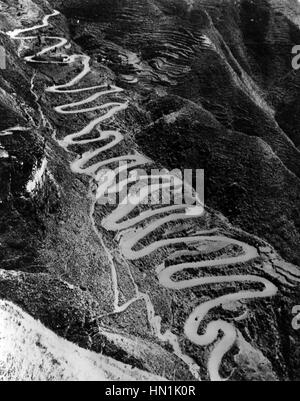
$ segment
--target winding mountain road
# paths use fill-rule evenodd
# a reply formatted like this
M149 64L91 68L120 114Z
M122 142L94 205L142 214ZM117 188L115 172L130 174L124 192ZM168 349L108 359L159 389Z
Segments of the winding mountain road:
M238 264L249 262L259 256L257 249L243 242L221 235L215 235L216 230L199 232L194 236L172 238L155 241L136 250L136 246L145 238L167 223L200 217L204 209L199 201L194 208L188 205L165 206L141 212L137 217L124 219L147 197L162 188L171 188L174 184L168 182L147 188L144 187L137 192L128 194L127 201L119 205L107 216L102 221L102 226L105 230L116 232L122 254L128 260L137 260L149 255L162 248L180 244L215 244L222 244L223 248L233 244L241 250L239 255L191 263L169 264L162 263L156 270L161 286L173 290L182 290L200 286L216 284L240 283L253 284L256 290L242 290L216 298L201 304L191 313L185 324L184 333L191 342L201 347L214 344L208 363L208 370L211 380L224 380L219 372L223 357L232 347L237 339L237 330L233 324L221 319L210 321L202 335L198 333L199 327L209 312L221 305L236 301L272 297L277 293L277 288L268 280L255 275L229 275L201 277L177 281L173 279L175 274L191 269L201 269L210 267L212 271L225 266L229 269ZM90 122L86 127L57 141L67 152L70 145L79 144L93 144L93 150L87 151L71 163L71 170L75 173L88 175L99 184L97 192L94 196L91 212L91 221L100 241L107 251L100 234L97 230L93 216L96 204L106 192L112 193L118 190L114 185L114 179L125 169L131 170L152 163L149 159L137 152L116 157L92 164L92 159L116 146L124 139L122 133L116 130L98 131L98 137L86 140L86 136L98 127L101 122L108 121L117 113L128 108L128 103L111 102L95 106L90 105L101 97L121 92L121 87L104 85L81 88L73 88L91 72L90 57L80 54L75 54L71 56L65 55L68 64L79 60L83 67L82 71L66 84L53 86L46 89L47 93L61 93L75 94L95 91L83 100L55 107L57 113L67 115L85 113L98 110L104 113ZM146 300L150 324L159 338L172 344L175 353L188 364L194 376L200 380L199 368L189 356L183 354L176 336L171 331L161 334L161 318L156 315L149 296L141 293L136 288L137 296L121 308L118 304L118 291L117 274L110 255L112 266L112 276L115 287L115 312L120 313L136 300L142 298ZM48 26L50 18L60 14L57 10L50 15L45 16L41 25L36 25L29 29L18 29L7 33L12 39L24 41L36 39L37 36L26 36L26 34ZM56 43L39 51L38 56L45 55L54 48L62 48L68 43L66 39L54 36L47 36L47 41ZM126 166L110 170L103 183L103 171L121 161L127 161ZM61 64L57 61L38 61L34 55L24 59L32 63L50 63ZM133 183L137 179L130 177L121 184Z

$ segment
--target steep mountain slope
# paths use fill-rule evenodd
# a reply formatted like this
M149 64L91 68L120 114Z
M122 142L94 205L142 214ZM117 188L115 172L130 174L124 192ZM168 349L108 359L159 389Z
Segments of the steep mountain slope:
M192 154L185 141L190 132L184 125L185 135L179 135L182 157L188 156L188 163L183 162L177 154L167 168L196 168L190 157L195 158L197 167L209 165L206 172L206 203L220 210L236 224L253 233L264 237L280 250L283 256L299 264L299 194L300 156L296 148L299 144L299 124L296 117L298 94L299 75L291 67L291 48L300 41L299 28L267 1L196 1L189 10L184 1L118 1L112 6L111 1L84 2L64 1L60 8L70 17L72 35L76 41L94 56L100 58L104 55L107 64L122 78L122 72L139 78L139 83L135 91L151 96L150 102L143 100L143 108L147 114L154 103L159 102L164 114L178 112L178 108L184 107L184 100L190 100L216 118L224 129L223 133L218 135L221 140L213 139L214 145L224 148L221 138L232 137L232 146L225 147L229 152L223 159L228 159L228 169L220 168L219 157L214 158L208 141L216 129L206 135L207 128L200 119ZM263 176L255 158L242 156L241 170L237 172L233 160L235 156L234 148L247 152L253 145L260 149L262 142L269 146L270 157L266 157L269 173ZM231 202L231 186L237 204L233 214L226 205ZM286 182L286 175L293 183L288 183L284 191L276 189L276 182ZM170 96L178 96L182 99L180 104L174 107ZM170 159L173 151L165 135L160 135L166 143ZM148 134L140 134L140 144L148 143ZM147 145L150 157L157 150L157 146ZM163 148L159 161L165 164L165 150ZM151 116L151 121L158 119L162 116L158 113ZM162 124L158 122L157 132L164 132ZM261 159L261 150L256 155ZM80 24L75 23L80 17ZM186 103L187 110L190 103Z
M2 331L7 336L1 338L0 349L0 377L1 381L8 381L17 380L28 381L33 379L39 381L78 381L135 380L139 380L143 381L152 380L156 381L162 378L146 373L114 361L110 358L105 357L82 349L59 338L49 330L44 327L41 323L36 321L11 303L0 301L0 316L2 327ZM31 355L30 359L30 363L28 363L28 355Z
M1 190L1 256L0 297L15 303L59 335L81 346L168 379L216 379L230 376L232 380L299 380L299 334L291 326L293 306L299 303L299 268L287 262L299 264L299 178L300 170L298 122L288 119L296 106L298 75L290 70L290 50L299 38L296 3L288 7L273 1L214 1L129 0L1 1L0 42L7 50L9 69L0 72L1 153L0 166L4 184ZM100 182L99 166L125 155L147 166L150 157L154 167L173 169L205 169L206 210L202 215L192 217L140 205L135 209L125 208L122 215L99 202ZM215 336L205 346L202 338L208 326ZM60 65L59 55L50 52L54 45L69 59ZM223 345L229 330L233 339L225 353ZM44 16L53 13L53 6L61 11L42 23ZM28 56L48 47L44 53L30 60ZM196 310L198 322L194 329L191 318ZM121 139L113 148L110 144L113 137ZM20 27L23 33L6 33ZM107 150L105 154L99 140L104 141ZM23 30L40 25L40 29Z

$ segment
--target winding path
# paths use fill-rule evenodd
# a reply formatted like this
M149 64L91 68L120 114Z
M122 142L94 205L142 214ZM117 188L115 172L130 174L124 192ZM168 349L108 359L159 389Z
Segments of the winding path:
M237 240L221 235L214 235L216 230L198 232L195 236L171 238L156 241L136 250L136 246L145 238L167 223L197 217L203 213L203 207L199 201L195 207L184 205L175 205L141 212L137 217L124 219L151 194L162 187L171 188L171 179L163 184L151 186L150 190L144 187L135 193L129 193L126 202L117 206L111 213L102 220L102 225L105 230L116 232L122 254L128 260L137 260L151 254L159 249L177 244L222 243L224 248L229 245L236 245L242 250L239 255L218 259L197 262L166 265L162 264L156 269L160 284L164 287L173 290L181 290L205 285L233 283L250 283L262 289L242 291L222 296L199 305L188 318L185 324L184 333L191 342L199 346L214 344L208 363L208 369L211 380L223 380L220 376L219 371L223 356L229 351L237 339L237 330L234 325L222 319L211 321L207 326L203 334L198 333L199 326L211 310L221 305L241 300L271 297L276 294L277 289L270 281L255 275L229 275L202 277L178 281L172 279L175 274L191 268L200 270L209 267L213 270L226 266L230 269L234 265L250 261L259 256L256 248ZM164 341L168 341L173 345L174 353L187 363L194 376L200 379L199 368L190 357L182 353L177 337L169 331L161 333L161 318L156 316L150 297L136 289L137 297L120 307L118 301L119 296L116 270L113 264L113 260L98 231L93 217L96 204L106 192L112 193L118 190L113 184L115 178L125 169L129 170L152 163L149 159L138 153L128 154L91 164L93 158L113 148L123 140L122 132L114 130L102 131L98 130L99 136L93 139L83 139L86 135L93 131L100 123L108 120L117 113L128 108L128 103L109 102L102 105L92 106L92 102L104 96L121 92L121 87L96 86L77 89L73 88L90 72L90 57L80 54L75 54L71 56L65 55L67 62L81 61L83 68L79 74L66 84L49 87L45 90L50 93L75 93L96 92L83 100L55 107L57 112L63 115L85 113L98 110L104 112L81 130L57 141L67 152L70 145L79 144L93 144L93 150L88 151L71 163L71 168L74 173L85 174L97 181L98 187L91 210L91 221L100 241L107 251L112 265L112 276L115 289L114 312L121 312L138 299L142 298L146 301L149 321L158 338ZM28 29L19 29L7 33L11 38L24 41L33 40L37 36L23 36L23 34L48 26L50 17L57 16L60 12L56 11L44 18L42 24ZM54 36L47 36L47 41L55 41L55 44L44 48L37 55L44 55L55 48L62 48L67 44L68 40ZM103 171L121 161L128 162L126 166L112 170L103 183ZM37 61L34 55L24 59L32 63L49 63L46 61ZM121 184L133 183L136 179L132 176ZM58 64L56 60L48 62Z

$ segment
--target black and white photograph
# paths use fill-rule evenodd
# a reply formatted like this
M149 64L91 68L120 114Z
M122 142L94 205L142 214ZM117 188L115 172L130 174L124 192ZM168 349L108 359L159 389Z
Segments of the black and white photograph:
M145 399L166 397L204 399L204 382L300 382L300 0L0 0L0 382L99 382L99 398Z

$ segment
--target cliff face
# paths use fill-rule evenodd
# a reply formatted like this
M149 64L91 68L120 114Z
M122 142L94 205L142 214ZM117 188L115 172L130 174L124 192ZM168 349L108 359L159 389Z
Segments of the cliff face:
M98 106L108 101L129 106L101 124L101 130L118 129L125 136L122 144L107 153L109 159L134 150L153 160L155 167L173 169L205 169L206 213L193 222L171 222L142 238L136 250L180 233L185 237L200 230L213 230L257 250L257 257L243 263L229 262L220 268L219 275L239 274L259 276L276 286L278 291L275 297L223 303L211 311L199 331L211 320L221 318L234 324L238 333L234 346L226 355L220 368L222 377L232 374L232 380L296 380L300 379L299 336L292 326L293 307L299 303L300 227L300 191L299 122L296 117L300 78L291 66L293 45L300 44L299 6L297 1L203 0L188 2L181 0L16 0L1 1L0 6L0 44L6 48L8 68L0 71L0 162L1 180L0 297L13 302L61 336L83 347L169 379L196 379L184 355L193 359L203 379L208 379L207 364L210 353L207 347L197 346L184 335L184 322L198 305L227 294L250 289L249 282L206 285L178 291L165 288L159 281L156 268L164 260L174 258L170 245L138 260L125 257L116 235L104 229L102 219L112 210L93 202L93 185L86 174L72 174L69 163L97 147L97 143L89 144L89 132L84 138L88 142L71 144L69 153L60 146L64 138L80 130L99 116ZM51 25L40 29L39 35L67 38L71 46L64 51L71 55L89 55L91 70L78 84L77 89L116 83L125 92L108 94L91 101L93 109L84 114L57 114L53 107L80 101L93 93L46 93L44 88L65 83L82 71L82 63L77 59L69 65L24 62L24 57L37 52L41 45L37 39L19 41L7 36L6 32L39 24L44 16L53 12L54 7L62 13L51 19ZM183 255L177 263L223 259L243 253L242 245L222 247L220 238L212 247L208 238L206 244L188 245L194 256L183 257L186 251L177 245L175 250ZM176 280L199 278L212 272L205 266L201 274L192 268ZM151 313L160 318L160 334L156 330ZM176 352L172 340L175 336L182 352ZM47 37L44 46L54 44ZM263 285L255 283L255 291ZM174 336L164 336L169 330Z

